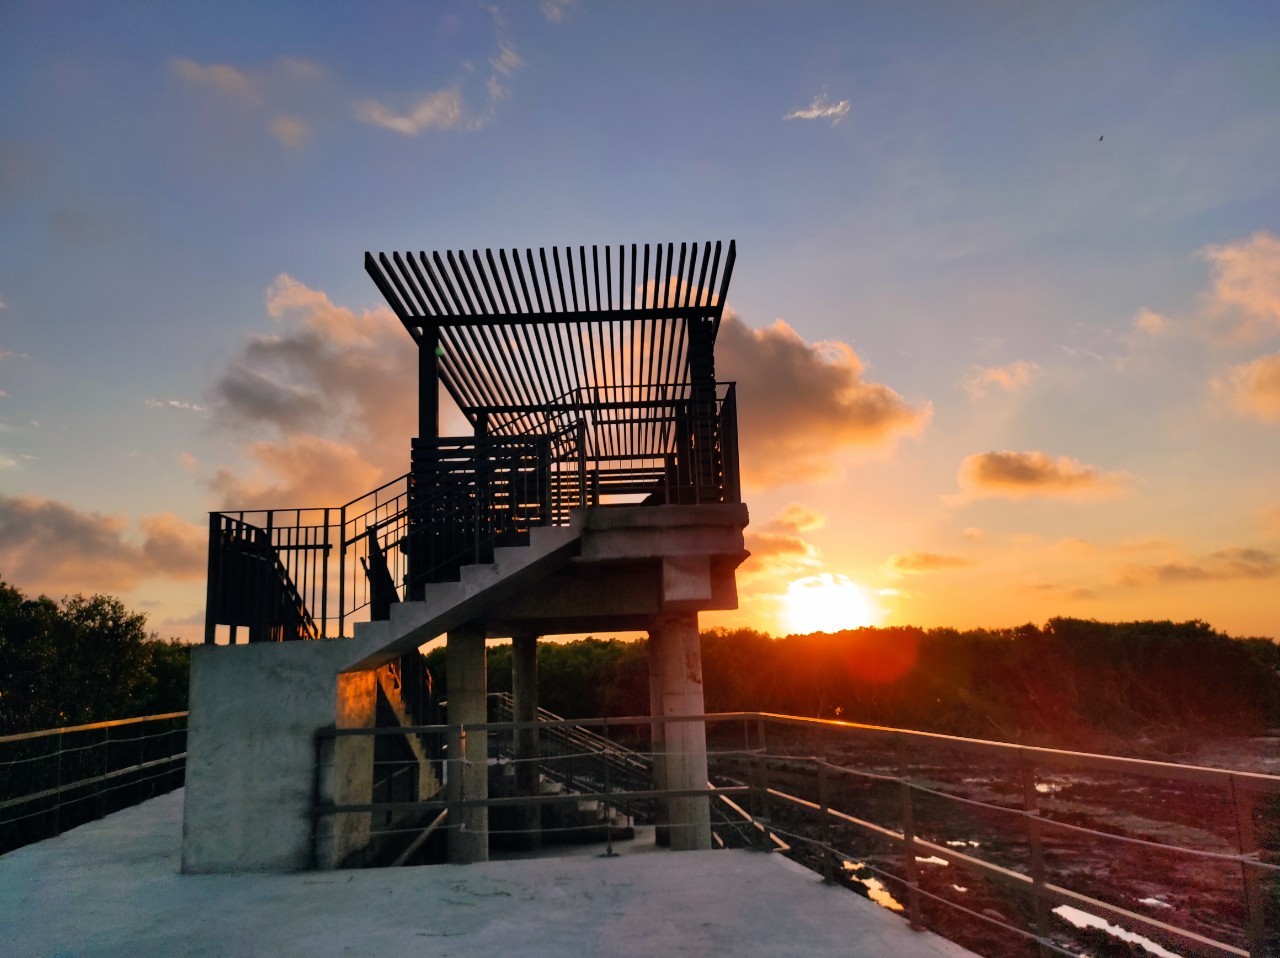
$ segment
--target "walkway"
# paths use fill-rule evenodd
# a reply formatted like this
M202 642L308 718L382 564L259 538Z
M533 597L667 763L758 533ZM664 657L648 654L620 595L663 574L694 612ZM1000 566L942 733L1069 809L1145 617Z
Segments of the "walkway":
M13 956L282 956L484 956L505 954L531 958L662 956L902 958L973 958L969 952L930 934L911 932L901 919L844 889L824 886L815 874L777 855L740 851L635 853L611 859L576 857L491 862L486 864L283 875L182 876L178 872L182 790L0 857L0 920L5 954Z

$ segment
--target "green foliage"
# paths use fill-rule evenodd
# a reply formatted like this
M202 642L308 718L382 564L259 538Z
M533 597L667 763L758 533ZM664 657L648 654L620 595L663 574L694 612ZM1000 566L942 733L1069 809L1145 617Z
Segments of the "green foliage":
M146 615L129 611L118 599L103 595L70 597L60 604L45 596L30 599L0 579L0 734L5 734L185 709L186 705L189 647L175 641L163 641L146 631Z
M1255 734L1280 725L1280 646L1267 639L1233 639L1198 621L1109 623L1055 617L1041 628L1031 623L1011 629L923 629L912 627L870 628L775 639L751 629L707 631L702 636L705 697L707 711L762 710L1066 747L1120 749L1139 739L1154 747L1173 747L1200 735ZM542 706L568 717L648 713L647 643L590 638L572 643L539 642L539 685ZM490 690L510 690L510 648L496 645L489 650ZM439 687L443 687L443 648L428 659Z

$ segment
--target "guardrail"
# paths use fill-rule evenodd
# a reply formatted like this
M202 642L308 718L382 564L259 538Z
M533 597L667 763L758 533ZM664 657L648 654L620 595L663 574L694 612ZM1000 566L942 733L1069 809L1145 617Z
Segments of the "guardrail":
M482 806L495 809L591 800L630 810L639 821L654 820L659 802L692 794L617 782L599 751L646 759L650 727L665 722L706 722L712 782L703 794L730 802L750 818L740 833L752 846L785 841L792 855L834 880L902 912L915 927L926 927L989 956L1099 953L1099 942L1142 939L1155 948L1178 949L1178 954L1252 956L1274 955L1280 947L1280 777L763 713L721 713L667 719L639 716L388 729L326 729L321 736L488 733L489 743L527 728L592 730L617 745L601 747L591 734L576 734L582 753L540 756L533 761L578 766L555 777L576 782L578 793L316 807L317 818L348 814L428 813ZM446 769L469 757L446 756Z
M0 736L0 853L51 837L76 826L182 786L184 780L187 711Z

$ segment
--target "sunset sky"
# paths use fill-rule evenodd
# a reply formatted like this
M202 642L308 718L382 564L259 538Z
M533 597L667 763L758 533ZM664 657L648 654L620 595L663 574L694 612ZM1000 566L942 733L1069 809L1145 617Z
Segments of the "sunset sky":
M736 239L739 256L716 356L721 379L738 379L751 559L740 571L741 610L703 623L754 626L776 634L867 623L1004 627L1051 617L1201 619L1234 634L1280 636L1280 6L1262 3L658 3L56 3L7 0L0 20L0 577L30 593L110 592L146 612L160 634L196 638L203 620L206 511L232 505L337 505L406 470L414 425L415 349L361 268L364 251Z

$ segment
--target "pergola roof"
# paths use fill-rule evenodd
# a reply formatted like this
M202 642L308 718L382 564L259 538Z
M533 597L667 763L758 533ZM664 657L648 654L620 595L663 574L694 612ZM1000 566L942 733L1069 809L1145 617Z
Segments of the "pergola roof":
M703 243L579 247L473 252L366 253L365 268L419 347L437 350L440 379L465 415L474 422L483 413L493 434L521 432L548 407L636 406L688 392L688 324L708 320L713 338L720 321L736 255L733 240L722 258L722 243Z

